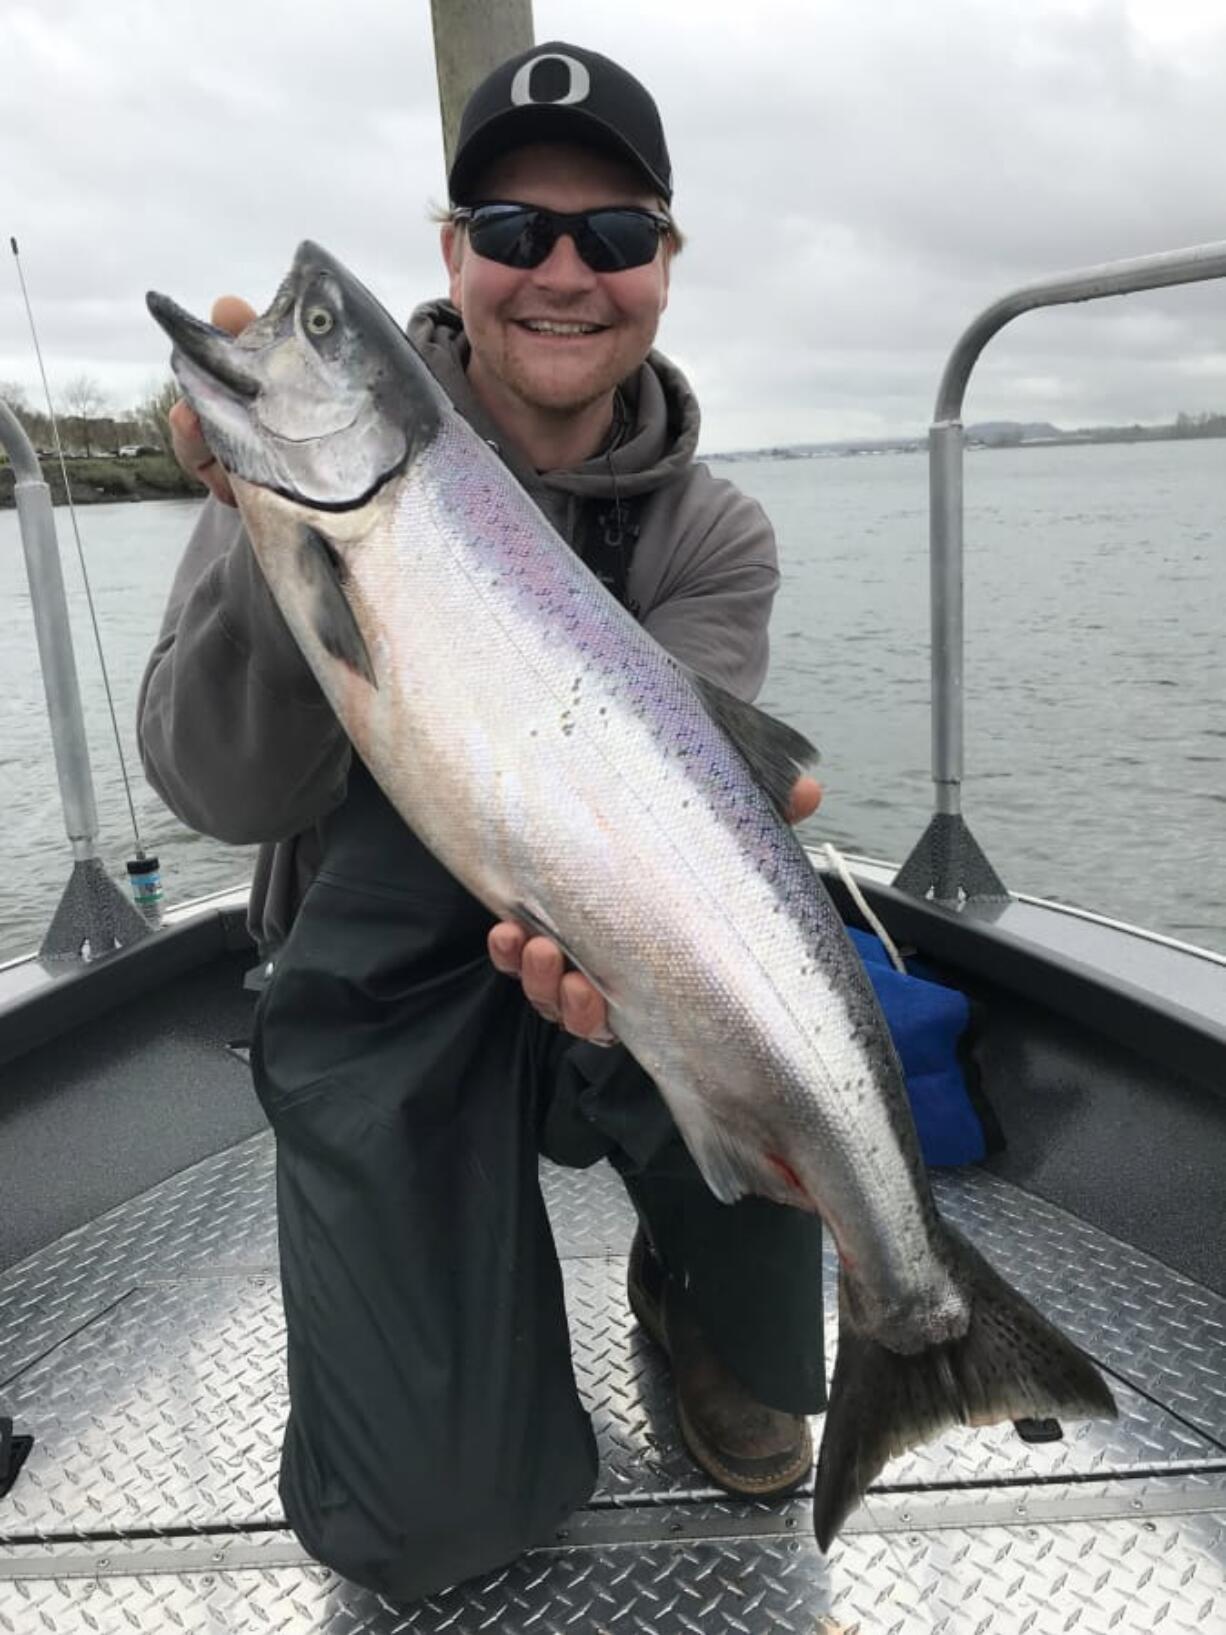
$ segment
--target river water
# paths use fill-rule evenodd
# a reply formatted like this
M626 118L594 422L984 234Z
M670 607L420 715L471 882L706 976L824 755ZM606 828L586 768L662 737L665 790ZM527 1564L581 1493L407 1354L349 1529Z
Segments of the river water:
M1097 909L1223 951L1226 941L1226 441L986 450L968 455L966 475L966 816L980 844L1009 886ZM778 532L784 577L773 621L773 664L761 703L808 733L823 751L824 804L805 835L900 862L923 831L930 808L926 459L920 454L738 462L714 467L763 502ZM159 854L170 901L240 882L250 871L251 855L187 833L142 781L133 730L137 686L197 504L180 501L85 507L78 513L144 844ZM69 871L15 513L0 511L0 759L6 808L0 835L0 956L37 945ZM132 833L66 510L58 510L106 862L121 876Z

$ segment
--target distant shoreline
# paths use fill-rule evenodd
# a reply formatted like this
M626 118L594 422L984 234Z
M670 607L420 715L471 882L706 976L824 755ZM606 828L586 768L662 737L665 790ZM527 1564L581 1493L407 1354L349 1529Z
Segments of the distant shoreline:
M65 460L74 504L115 503L129 501L205 498L207 489L187 477L173 459L163 454L132 457L106 456ZM966 448L975 451L1202 440L1226 437L1226 417L1213 417L1212 427L1143 426L1063 432L1056 427L1024 431L1007 423L966 427ZM773 446L747 450L699 451L700 460L723 463L763 460L791 461L926 452L927 433L913 438L842 440L828 443ZM67 503L59 461L43 456L39 461L55 506ZM13 470L9 464L0 462L0 510L15 506Z
M1030 427L1005 421L965 427L966 448L976 450L1022 449L1203 440L1226 437L1226 416L1211 416L1202 425L1192 421L1187 427L1172 425L1090 428L1066 432L1049 425ZM869 439L843 439L828 442L699 453L702 460L722 462L775 459L794 460L836 458L854 456L927 452L928 432L912 437Z
M73 503L81 505L130 501L203 498L207 492L203 486L189 479L173 459L163 455L144 455L133 457L69 458L65 460ZM64 481L58 460L46 456L40 460L43 476L51 491L52 504L66 504ZM6 463L0 466L0 508L11 508L15 505L13 468Z

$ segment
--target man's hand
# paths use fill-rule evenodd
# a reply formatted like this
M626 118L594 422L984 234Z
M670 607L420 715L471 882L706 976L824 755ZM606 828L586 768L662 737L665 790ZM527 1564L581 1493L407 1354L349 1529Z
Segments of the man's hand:
M819 808L822 798L822 786L814 779L804 775L794 784L786 816L789 823L794 825L807 819Z
M204 440L199 419L185 399L179 398L168 414L175 457L185 472L205 484L213 495L227 505L235 507L236 501L226 473ZM233 335L238 335L258 315L247 302L236 296L224 296L215 301L211 315L211 323Z
M526 996L542 1016L564 1027L569 1033L596 1043L613 1044L606 1003L597 989L579 971L567 970L563 951L548 937L536 936L515 921L504 921L494 926L488 936L488 949L492 963L500 972L520 978ZM786 818L793 824L810 817L821 803L822 787L811 777L801 777L793 789Z

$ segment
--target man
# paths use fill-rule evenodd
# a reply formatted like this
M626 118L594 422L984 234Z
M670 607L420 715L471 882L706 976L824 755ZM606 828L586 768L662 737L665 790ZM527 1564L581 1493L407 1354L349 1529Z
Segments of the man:
M545 1538L590 1492L597 1468L590 1426L575 1393L557 1263L536 1180L538 1152L580 1166L606 1155L622 1175L641 1219L628 1270L631 1307L671 1357L683 1440L702 1469L732 1492L764 1496L793 1488L812 1462L806 1415L823 1406L819 1226L815 1219L753 1199L725 1208L705 1188L654 1085L609 1034L604 1001L548 940L491 919L417 843L353 755L263 583L222 473L184 405L173 415L180 458L214 490L178 574L140 698L140 738L149 779L184 821L228 841L263 844L251 901L253 933L276 967L259 1007L253 1054L256 1087L277 1137L280 1238L291 1403L280 1486L289 1522L319 1560L395 1599L411 1599L498 1564ZM694 462L699 411L683 378L652 346L679 237L668 213L672 181L659 113L644 87L604 56L555 42L504 63L474 93L463 115L442 239L452 299L419 307L408 331L440 382L583 558L673 654L745 697L765 676L767 616L778 578L772 533L758 506ZM796 816L813 809L819 792L808 780L793 799ZM215 315L239 329L251 311L235 303ZM533 1011L490 964L520 977Z

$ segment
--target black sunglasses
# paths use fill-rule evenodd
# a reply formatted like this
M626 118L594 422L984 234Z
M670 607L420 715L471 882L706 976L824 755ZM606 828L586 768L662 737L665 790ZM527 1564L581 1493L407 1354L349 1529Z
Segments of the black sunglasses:
M517 270L536 268L548 257L561 235L571 236L580 257L593 272L610 273L646 265L654 259L661 236L670 229L669 219L660 213L633 207L614 207L564 214L533 206L510 203L489 203L452 210L452 220L468 224L468 237L474 252L483 257Z

